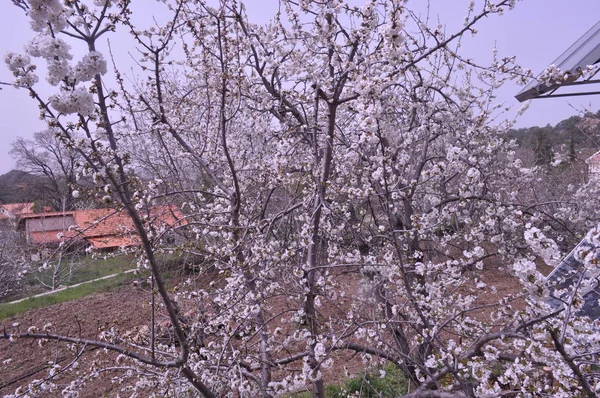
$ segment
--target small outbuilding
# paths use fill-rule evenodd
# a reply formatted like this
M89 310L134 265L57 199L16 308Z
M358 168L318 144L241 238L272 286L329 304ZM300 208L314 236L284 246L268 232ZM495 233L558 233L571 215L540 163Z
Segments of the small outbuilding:
M51 212L32 214L24 214L21 218L20 227L24 232L26 240L29 244L45 246L57 246L62 243L91 245L94 249L109 250L124 247L136 246L140 244L139 238L132 219L125 210L105 209L89 209L85 210L62 212ZM156 228L170 229L179 227L187 224L185 217L175 205L169 206L155 206L150 209L147 215L147 222L151 224Z

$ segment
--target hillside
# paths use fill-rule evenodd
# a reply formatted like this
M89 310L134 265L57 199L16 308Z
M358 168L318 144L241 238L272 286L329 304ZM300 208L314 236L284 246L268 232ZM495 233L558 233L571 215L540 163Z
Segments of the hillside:
M562 121L554 126L548 125L543 127L535 126L527 128L515 129L508 132L507 137L515 139L520 148L532 151L534 155L534 161L536 165L548 165L554 162L573 162L582 160L600 149L600 111L595 114L590 113L583 116L576 115Z
M24 171L17 170L13 170L0 176L0 203L10 203L31 202L43 199L44 195L43 183L44 179L42 177L36 176Z

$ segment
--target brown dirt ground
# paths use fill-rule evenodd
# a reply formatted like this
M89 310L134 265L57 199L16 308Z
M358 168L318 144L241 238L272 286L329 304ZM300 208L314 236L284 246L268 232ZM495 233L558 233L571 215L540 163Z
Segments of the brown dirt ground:
M148 302L150 293L132 285L126 285L115 291L97 294L72 301L34 310L0 321L0 327L11 331L13 323L19 323L20 330L25 330L30 326L36 326L41 329L46 323L52 323L52 331L56 333L87 338L95 338L101 330L116 327L124 331L136 325L148 324L150 319L150 307ZM11 343L0 339L0 396L11 393L24 382L42 378L48 375L45 366L49 360L61 360L60 365L64 366L71 362L74 356L73 352L67 349L65 343L48 342L41 349L34 340L24 340ZM112 385L109 378L104 377L87 381L83 397L116 396L120 387ZM86 367L102 350L86 354L80 363L78 372L85 372ZM75 374L60 381L58 385L65 385L79 375ZM35 369L40 371L28 377ZM10 360L9 364L4 364L4 360ZM23 377L22 381L15 381ZM42 394L40 396L54 396Z
M148 325L150 320L150 292L135 285L131 284L122 287L115 291L93 295L69 302L30 311L5 320L0 320L0 334L4 327L11 331L13 323L19 323L20 330L25 330L30 326L34 325L40 328L47 323L52 323L54 332L68 335L95 338L101 330L116 327L122 332L144 325ZM31 380L45 377L47 373L47 360L62 360L61 365L66 366L73 359L73 352L69 351L64 343L48 342L40 349L35 341L27 340L10 343L5 340L0 340L0 397L14 392L15 388ZM506 295L516 293L520 288L518 282L503 269L488 263L481 279L486 283L496 288L496 294L491 294L488 289L482 290L480 303L491 303ZM111 374L105 373L101 378L93 378L87 381L81 393L81 397L116 397L123 386L111 381ZM84 376L94 361L111 361L111 354L97 350L86 354L80 359L78 369L56 382L60 385L67 385L71 380ZM357 359L346 364L351 372L360 371L360 363ZM342 381L344 372L340 370L333 370ZM39 397L51 397L55 395L42 393ZM5 364L6 359L11 361Z

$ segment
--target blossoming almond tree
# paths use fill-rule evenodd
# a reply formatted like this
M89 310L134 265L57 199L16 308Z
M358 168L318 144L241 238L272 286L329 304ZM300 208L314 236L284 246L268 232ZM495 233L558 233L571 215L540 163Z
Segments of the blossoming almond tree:
M513 8L514 1L472 3L463 28L451 36L409 10L406 1L367 1L360 8L342 1L279 1L279 11L266 26L251 23L241 2L165 1L171 20L144 30L134 25L128 1L21 1L38 35L22 55L9 54L4 58L15 77L14 85L29 91L65 146L76 148L83 158L79 175L91 175L97 186L97 195L129 212L141 240L140 264L150 268L175 338L168 342L155 340L155 333L144 346L111 332L96 341L31 329L7 328L2 338L55 340L114 351L128 364L123 381L134 371L136 389L151 385L173 396L280 396L303 390L324 398L328 375L343 368L349 352L371 366L390 364L405 373L409 397L454 397L522 395L593 396L600 388L597 371L598 331L590 320L544 303L547 288L529 253L520 250L525 240L538 250L551 251L555 245L528 223L531 217L512 188L526 178L511 148L490 121L500 110L493 105L493 92L505 79L529 76L507 57L484 68L457 54L462 35L474 33L478 20ZM148 206L163 199L178 202L187 214L187 239L171 249L193 253L210 265L212 282L200 284L190 280L175 293L167 293L156 255L165 249L164 228L148 222ZM137 43L140 80L130 86L116 65L114 81L107 78L107 56L98 50L101 37L124 27ZM494 293L481 279L492 256L519 277L528 291L527 305L513 306L518 297L499 297L495 303L481 303L481 293ZM57 87L56 94L42 99L31 57L44 59L48 66L47 83ZM88 53L74 62L68 42L80 40L87 45ZM80 385L75 381L62 391L75 396ZM29 386L59 388L54 379ZM580 294L574 291L569 304L577 308Z

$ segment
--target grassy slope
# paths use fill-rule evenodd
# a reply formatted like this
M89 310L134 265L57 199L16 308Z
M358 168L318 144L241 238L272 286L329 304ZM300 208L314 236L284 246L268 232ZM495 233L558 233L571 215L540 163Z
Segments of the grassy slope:
M51 294L39 297L29 299L13 304L4 303L0 305L0 319L2 319L34 309L77 299L91 294L108 291L113 288L117 287L137 277L133 272L128 274L120 274L112 278L92 282L82 285L70 288Z
M109 279L101 280L78 286L40 297L32 298L11 305L6 302L15 300L47 291L38 279L48 279L47 275L42 272L29 276L25 283L27 287L23 294L7 297L4 303L0 303L0 320L29 310L76 299L91 294L106 291L136 277L134 274L121 274L123 272L135 268L132 257L123 255L104 258L98 258L82 257L75 265L71 277L63 282L61 286L70 286L114 274L120 275Z

